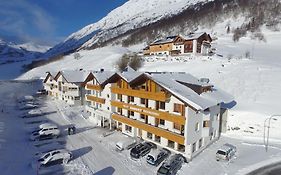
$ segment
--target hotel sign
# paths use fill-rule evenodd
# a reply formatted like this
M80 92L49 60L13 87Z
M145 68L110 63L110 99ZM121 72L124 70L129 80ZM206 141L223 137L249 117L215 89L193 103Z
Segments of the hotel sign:
M127 108L126 109L141 113L145 113L146 115L159 116L159 113L158 113L144 109L137 108L132 106L129 106L124 104L123 107L123 108Z

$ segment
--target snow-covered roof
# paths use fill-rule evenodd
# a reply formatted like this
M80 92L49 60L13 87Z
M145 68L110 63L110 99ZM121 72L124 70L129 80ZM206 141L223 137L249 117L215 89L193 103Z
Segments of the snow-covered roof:
M115 74L115 72L109 71L101 71L97 72L92 72L92 73L96 79L99 83L100 84L102 84L109 78L114 74Z
M210 84L205 82L201 82L199 79L188 73L182 72L152 72L149 74L158 74L166 77L167 78L172 79L177 81L186 83L200 86L213 86Z
M57 72L53 71L49 71L45 73L49 74L54 78L56 76Z
M183 36L182 37L186 40L192 40L197 39L201 36L205 34L205 32L199 32L197 33L191 33L187 35Z
M211 91L205 92L201 94L197 94L195 91L181 83L179 83L177 79L185 80L184 79L181 74L170 74L164 73L166 74L150 74L151 79L167 90L171 93L197 110L203 110L207 109L207 108L218 104L224 102L224 103L228 103L232 101L233 97L221 90L217 89L213 89L213 91ZM189 74L184 74L182 75L186 75L185 81L182 81L187 83L190 82L194 82L195 80L193 76Z
M156 40L151 44L153 45L162 44L166 43L173 42L177 36L169 36L163 39L160 39Z
M65 78L67 82L73 83L77 83L84 82L87 77L89 74L89 72L88 71L80 70L82 71L78 70L62 70L64 71L60 71L61 75Z
M144 74L142 72L132 71L128 71L130 72L126 72L118 73L122 78L128 82L130 82L142 74Z

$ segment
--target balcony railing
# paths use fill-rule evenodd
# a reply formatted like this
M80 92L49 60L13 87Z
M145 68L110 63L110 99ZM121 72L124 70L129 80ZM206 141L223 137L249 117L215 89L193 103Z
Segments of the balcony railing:
M111 87L111 92L116 94L120 94L124 95L137 97L160 101L166 101L166 100L168 97L165 92L151 92L139 90L127 89L120 88L116 87Z
M97 85L87 84L86 87L86 89L91 90L101 91L102 89L103 88L99 85Z
M147 124L144 123L136 120L132 119L116 114L112 114L112 119L113 119L117 121L131 126L137 128L141 129L148 132L152 133L156 135L167 139L178 143L184 145L184 136L182 136L178 134L171 132L167 130L163 129Z
M105 104L105 99L96 97L95 96L87 95L86 98L86 100L91 101L93 101L101 104Z
M157 110L143 107L131 104L129 104L117 101L111 101L111 105L116 107L121 108L132 111L145 115L153 116L153 117L169 121L182 125L185 125L185 117L183 116L172 114L171 113Z

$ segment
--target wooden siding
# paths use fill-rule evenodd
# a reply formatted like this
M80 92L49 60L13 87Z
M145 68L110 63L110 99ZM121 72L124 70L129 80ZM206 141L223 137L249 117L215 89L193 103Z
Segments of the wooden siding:
M167 130L163 129L147 124L146 124L142 122L125 117L117 114L113 114L112 117L112 119L117 121L131 126L137 128L154 134L158 136L162 137L180 144L184 145L184 136L171 132Z
M91 95L87 95L86 98L86 100L91 101L93 101L101 104L105 104L105 99L96 97Z
M166 43L164 44L152 45L149 47L149 51L152 52L161 52L168 51L168 52L172 50L173 44L174 43Z
M151 92L139 90L128 89L124 89L116 87L111 87L111 92L116 94L120 94L124 95L137 97L142 98L150 99L153 100L162 101L164 102L167 98L166 94L164 93L166 92Z
M103 88L99 85L87 84L86 85L86 89L91 90L101 91L102 89Z
M117 101L111 101L111 105L117 107L117 108L121 108L132 111L145 115L152 116L156 118L165 120L182 125L185 125L185 117L183 116L172 114L168 112L165 112L153 109L143 107L135 105L125 103Z

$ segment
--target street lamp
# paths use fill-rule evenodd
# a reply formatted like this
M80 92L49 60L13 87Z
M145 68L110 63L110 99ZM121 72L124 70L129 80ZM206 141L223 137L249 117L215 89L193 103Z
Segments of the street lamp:
M268 151L269 137L270 124L272 119L276 121L277 119L273 117L281 117L281 115L272 115L264 121L264 132L263 139L266 151L266 152ZM265 135L266 131L265 132L266 128L267 126L267 136L266 136ZM268 120L268 124L266 127L266 123ZM265 141L265 137L266 137L266 139Z

